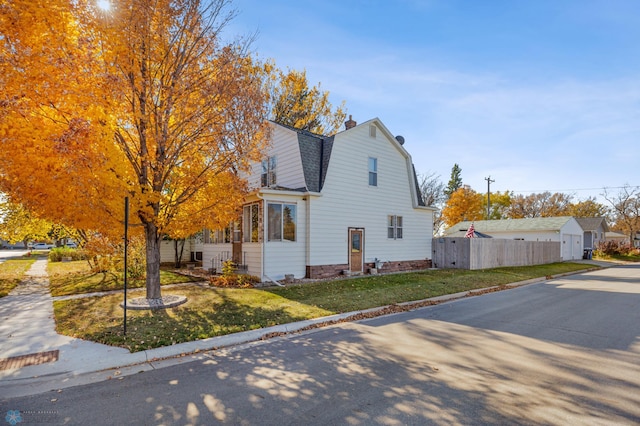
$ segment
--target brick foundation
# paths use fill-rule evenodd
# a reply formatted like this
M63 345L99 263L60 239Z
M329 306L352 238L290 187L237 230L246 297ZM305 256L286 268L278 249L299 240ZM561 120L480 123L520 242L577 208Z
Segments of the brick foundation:
M349 264L338 264L336 265L328 265L306 266L306 278L317 279L322 279L335 277L341 275L343 270L349 270Z
M431 259L420 259L422 260L399 261L393 261L385 262L382 268L378 271L379 273L408 271L429 269L432 267L432 263ZM328 265L306 266L306 278L315 279L323 279L336 277L342 275L342 271L350 269L348 264L337 264L335 265ZM364 265L364 273L368 273L369 269L375 267L375 263L371 262Z

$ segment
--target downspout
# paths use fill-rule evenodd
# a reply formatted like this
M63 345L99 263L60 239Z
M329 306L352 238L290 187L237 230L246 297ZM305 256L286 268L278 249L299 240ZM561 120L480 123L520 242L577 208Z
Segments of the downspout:
M261 269L260 273L261 277L266 276L264 272L265 256L265 237L264 233L266 220L265 216L266 212L266 205L264 198L259 194L261 193L257 192L256 195L259 200L263 201L263 223L262 221L263 226L261 249L261 263L260 267Z
M278 286L282 287L286 287L284 285L273 279L266 275L264 275L267 279Z

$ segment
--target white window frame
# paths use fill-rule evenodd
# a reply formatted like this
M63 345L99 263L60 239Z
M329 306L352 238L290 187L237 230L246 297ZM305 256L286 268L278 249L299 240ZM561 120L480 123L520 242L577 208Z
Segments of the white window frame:
M387 228L387 238L396 240L397 239L403 239L403 217L399 215L388 215Z
M378 185L378 163L377 158L373 157L369 157L368 160L368 178L369 186L373 186L377 187Z
M259 217L260 211L258 202L250 205L245 205L243 209L243 241L248 243L251 242L259 242Z
M297 241L297 204L293 203L269 202L267 204L267 241L272 242L293 242ZM288 207L293 209L293 224L294 226L293 239L285 238L285 225L284 210ZM271 218L272 205L273 207L279 206L279 218ZM278 228L273 229L274 226Z
M271 187L276 186L277 182L277 156L270 156L261 162L262 171L261 172L261 187Z

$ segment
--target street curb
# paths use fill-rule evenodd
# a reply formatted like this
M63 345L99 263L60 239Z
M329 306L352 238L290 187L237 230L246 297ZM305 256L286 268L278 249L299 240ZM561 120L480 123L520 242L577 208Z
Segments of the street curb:
M379 316L389 315L403 311L413 310L470 297L478 296L494 292L512 289L527 285L543 282L571 275L603 269L602 265L583 270L530 279L498 286L483 288L418 300L354 311L291 323L283 324L259 329L203 339L144 351L147 357L147 362L155 362L174 357L182 357L204 352L222 349L237 345L250 343L268 339L330 326L346 322L354 322ZM402 307L397 312L389 311L395 306Z
M51 391L60 391L65 388L106 380L121 379L126 376L188 362L213 359L212 351L229 350L244 345L257 344L279 337L287 337L350 322L356 322L423 308L462 299L548 281L570 275L578 274L606 268L610 266L593 265L592 267L578 271L531 279L503 285L467 291L414 301L406 302L339 314L221 336L214 337L131 353L114 353L110 360L103 359L93 363L89 363L80 368L52 373L36 373L38 366L30 367L35 374L20 378L6 380L0 388L5 394L1 399L31 395ZM124 348L109 347L116 352Z

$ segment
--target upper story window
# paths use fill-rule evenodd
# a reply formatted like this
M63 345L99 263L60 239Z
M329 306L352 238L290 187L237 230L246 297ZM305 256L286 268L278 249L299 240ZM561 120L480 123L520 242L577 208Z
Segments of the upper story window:
M388 239L403 239L403 220L402 216L390 215L388 217Z
M277 181L276 176L277 160L276 156L271 156L262 161L261 186L264 187L268 187L275 186Z
M369 128L369 133L370 137L375 138L376 138L377 133L376 128L377 130L376 126L372 125L370 125Z
M369 181L369 185L372 186L377 186L377 158L375 158L369 157L368 161Z
M243 207L243 226L244 242L259 242L259 204L252 204Z
M293 204L268 203L268 228L267 233L268 237L268 241L296 241L297 206Z

